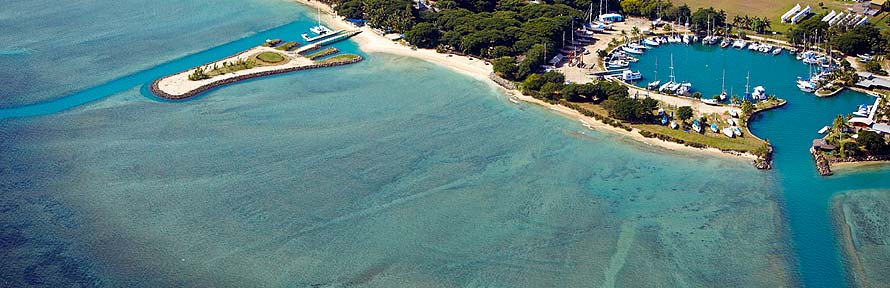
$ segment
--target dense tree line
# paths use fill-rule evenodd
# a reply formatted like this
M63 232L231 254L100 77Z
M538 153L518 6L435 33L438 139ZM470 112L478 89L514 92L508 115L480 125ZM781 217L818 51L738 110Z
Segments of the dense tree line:
M836 26L829 26L827 22L822 22L821 19L824 15L814 15L800 22L790 30L788 35L792 43L797 44L802 44L806 43L809 45L818 44L822 46L829 44L835 49L839 50L848 55L854 55L873 52L879 53L887 52L890 35L881 32L874 24L868 23L854 27Z

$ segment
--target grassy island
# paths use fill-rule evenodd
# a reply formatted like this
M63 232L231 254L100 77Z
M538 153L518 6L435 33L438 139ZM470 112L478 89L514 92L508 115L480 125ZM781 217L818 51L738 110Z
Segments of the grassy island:
M338 55L330 58L314 62L317 64L323 64L321 65L327 64L338 63L354 61L362 58L361 56L354 54L344 54L342 55Z

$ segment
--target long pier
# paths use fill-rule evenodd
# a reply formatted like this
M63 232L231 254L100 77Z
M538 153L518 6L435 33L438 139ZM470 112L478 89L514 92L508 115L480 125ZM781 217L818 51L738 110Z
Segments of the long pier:
M319 42L304 46L296 50L295 52L301 54L319 49L324 46L332 44L343 40L349 38L362 32L362 30L358 29L348 31L340 30L337 33L341 34L334 37L323 40Z

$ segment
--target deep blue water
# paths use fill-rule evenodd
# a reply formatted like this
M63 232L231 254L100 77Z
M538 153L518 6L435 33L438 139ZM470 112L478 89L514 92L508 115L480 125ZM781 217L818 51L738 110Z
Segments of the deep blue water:
M875 98L859 92L846 91L832 98L821 98L799 91L794 82L798 76L807 77L808 67L786 52L778 56L737 49L723 49L716 46L687 45L669 45L648 51L631 69L643 71L645 79L638 85L652 81L657 60L658 80L666 81L669 74L670 56L674 58L675 76L678 81L690 81L705 97L720 94L724 70L726 74L726 90L733 89L735 95L743 95L746 75L750 72L750 87L763 85L769 93L788 100L788 104L782 108L757 115L751 125L752 132L762 138L769 139L775 148L774 172L784 199L785 210L802 284L807 287L840 287L846 284L829 211L830 197L836 193L853 189L890 188L890 170L884 169L861 171L841 171L833 177L819 177L808 150L812 139L820 137L816 132L822 127L830 124L836 115L852 113L859 104L874 102Z

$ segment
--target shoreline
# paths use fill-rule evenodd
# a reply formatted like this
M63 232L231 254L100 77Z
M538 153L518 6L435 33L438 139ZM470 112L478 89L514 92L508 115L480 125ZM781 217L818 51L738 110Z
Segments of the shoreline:
M558 104L551 104L524 94L518 90L505 88L494 81L489 77L493 72L491 65L487 65L485 60L450 54L443 54L430 49L415 49L387 39L378 34L367 25L359 28L364 32L350 38L357 43L360 50L367 53L383 53L400 56L416 58L437 64L497 87L506 93L519 100L546 108L573 119L577 119L589 125L594 130L605 130L616 134L623 135L642 143L655 146L674 151L683 151L723 156L728 158L753 161L759 157L749 153L727 152L713 147L703 148L690 147L683 144L645 137L639 133L640 130L635 128L629 131L608 125L603 122L582 114L578 111ZM318 1L306 0L290 0L293 2L313 8L320 8L324 13L323 22L335 29L357 29L354 25L348 23L334 13L331 7Z
M842 171L845 170L849 170L865 168L870 168L878 166L890 165L890 160L876 160L872 161L866 161L844 162L837 162L831 163L832 167Z

